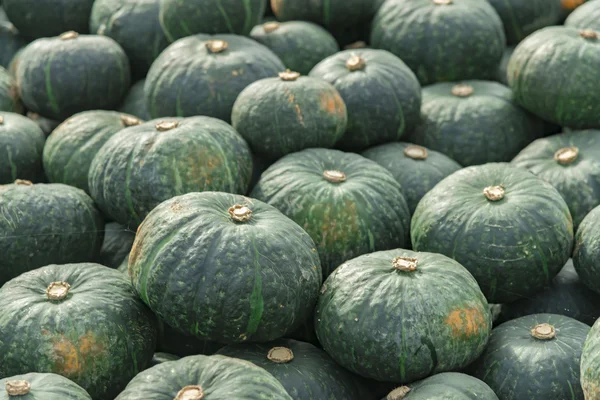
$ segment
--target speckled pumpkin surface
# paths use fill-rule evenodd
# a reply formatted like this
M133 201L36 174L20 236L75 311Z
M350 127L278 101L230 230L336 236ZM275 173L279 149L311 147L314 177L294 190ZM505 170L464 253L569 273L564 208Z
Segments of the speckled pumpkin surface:
M581 374L580 382L584 392L586 400L596 400L600 399L600 322L596 322L588 334L582 351L580 368Z
M434 399L455 400L498 400L498 397L490 387L484 382L474 377L462 373L450 372L444 372L424 379L409 385L396 388L381 400L430 400Z
M39 182L44 180L44 173L42 165L42 155L45 139L45 135L36 123L29 119L21 115L8 112L0 112L0 184L5 184L12 183L17 179L25 179L34 182Z
M60 375L52 373L28 373L23 375L17 375L5 378L0 381L0 400L36 400L40 399L47 400L93 400L85 390L75 383L68 379Z
M597 206L584 218L577 231L575 237L575 248L573 254L573 260L575 268L581 278L583 283L596 292L600 294L600 265L598 262L600 255L600 233L597 229L600 223L600 206Z

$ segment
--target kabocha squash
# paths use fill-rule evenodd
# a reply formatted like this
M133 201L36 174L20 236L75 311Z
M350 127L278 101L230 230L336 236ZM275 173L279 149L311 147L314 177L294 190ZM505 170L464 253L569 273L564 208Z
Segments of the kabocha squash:
M158 334L157 351L169 353L182 357L201 354L206 355L212 355L225 345L222 344L200 339L195 336L185 334L178 331L159 319L158 328Z
M596 0L592 0L579 7L572 13L568 17L565 22L565 26L582 29L591 29L600 32L600 1Z
M27 112L26 116L30 119L34 121L40 128L46 137L50 134L60 123L60 121L53 120L43 117L36 113L32 112Z
M253 39L271 49L282 61L286 67L303 75L308 74L312 68L322 60L334 54L340 50L338 44L333 36L325 29L315 24L304 21L277 22L271 21L254 27L250 34Z
M292 400L283 387L273 376L263 369L249 362L219 355L208 356L197 355L159 364L139 374L131 381L127 387L115 400L206 400L214 398L216 400L224 399L247 400Z
M225 122L208 117L174 118L153 121L123 129L109 139L97 153L90 167L88 181L91 195L105 215L134 230L152 209L163 201L185 193L216 190L245 194L251 177L252 161L248 146L235 130Z
M465 367L477 358L487 344L492 324L487 302L472 275L454 260L439 254L413 252L408 250L397 249L368 254L349 260L334 271L324 283L318 301L315 318L316 332L320 342L333 359L347 369L368 378L401 383L409 383L437 373Z
M592 30L567 27L547 27L529 35L515 50L508 64L508 82L514 93L516 101L531 112L552 123L573 128L600 128L600 115L597 109L600 98L600 91L594 89L600 80L600 69L596 68L600 61L600 33Z
M508 87L492 81L466 81L460 84L452 83L440 83L426 87L423 91L423 102L421 110L421 121L408 137L409 141L443 153L464 166L483 164L490 162L508 162L530 143L544 134L545 128L543 121L524 110L514 100L514 95Z
M580 368L581 376L580 381L586 400L596 400L600 399L600 321L599 319L594 325L588 334L582 351Z
M600 265L597 260L600 260L600 232L598 229L600 222L600 205L591 211L583 220L576 233L575 240L575 248L573 254L573 260L575 268L583 283L596 293L600 293Z
M104 227L104 220L91 199L82 190L60 184L33 184L29 181L18 180L13 184L0 186L0 211L3 216L0 221L0 285L25 272L53 263L62 264L94 260L98 255L102 244Z
M96 400L109 400L114 398L136 374L150 365L156 342L156 328L154 316L136 296L127 278L121 272L96 264L85 263L79 264L51 265L26 273L6 283L0 290L0 296L5 300L0 305L0 376L10 376L31 371L56 373L72 380L85 389Z
M29 44L21 53L16 72L17 82L22 100L27 108L48 118L63 120L78 112L99 109L112 109L117 108L130 85L130 75L129 62L123 49L113 40L107 37L94 35L83 35L70 31L56 37L39 39Z
M145 80L140 80L131 86L130 90L125 97L119 109L120 112L128 114L133 115L143 120L150 120L151 118L147 108L145 94L144 90Z
M552 314L535 314L506 322L494 328L488 345L481 356L471 367L473 375L487 383L502 400L540 399L557 400L571 399L576 400L583 400L584 396L579 381L580 377L579 368L581 354L586 336L591 329L588 325L568 317Z
M49 400L93 400L85 390L75 383L68 379L60 375L51 373L27 373L27 374L8 377L0 380L0 400L34 400L38 399Z
M361 154L386 168L402 186L402 191L412 215L422 197L443 179L462 168L457 162L442 154L414 144L400 142L398 143L390 143L371 148Z
M0 66L0 111L5 111L23 114L23 106L20 99L16 82L7 70Z
M280 59L268 48L250 39L234 35L211 35L200 34L178 40L163 51L150 68L145 85L145 94L149 113L154 118L169 116L187 117L197 115L204 115L230 121L232 108L236 99L245 87L258 80L275 76L285 68Z
M124 226L115 222L110 222L105 225L104 240L98 257L96 263L115 269L119 267L123 261L127 259L135 238L135 233Z
M312 240L299 226L273 207L256 200L237 195L217 192L189 193L165 201L152 211L139 228L129 259L129 274L140 297L162 320L181 332L221 343L262 342L277 339L296 328L307 319L315 304L321 282L321 270L318 256Z
M525 170L502 163L492 163L481 166L471 167L456 172L443 180L424 196L418 205L411 222L411 236L413 247L416 251L425 251L443 254L455 259L471 272L479 284L488 301L492 303L503 303L530 296L548 286L567 261L571 253L573 244L573 226L567 204L552 186Z
M513 47L508 47L504 52L503 56L498 67L496 78L496 82L497 81L504 85L508 85L508 81L507 72L508 64L513 53L515 48Z
M56 128L48 138L44 146L43 157L44 169L50 181L54 183L63 183L89 192L88 181L88 174L93 158L109 139L124 128L141 124L141 120L133 116L112 111L87 111L73 115Z
M322 61L310 72L310 76L323 79L335 86L346 104L348 112L348 125L343 137L338 143L337 147L349 151L359 151L371 146L398 140L407 132L413 130L420 118L421 96L421 88L415 75L399 58L386 51L366 49L362 50L353 49L338 53Z
M445 81L457 81L469 79L489 79L494 77L497 66L501 59L506 43L502 22L494 9L487 1L473 0L389 0L382 5L375 17L370 39L372 47L387 50L398 56L414 71L422 85Z
M16 53L27 44L26 40L20 36L18 31L12 23L7 20L5 21L0 21L0 45L2 49L2 53L0 55L0 66L8 69L11 61Z
M401 186L387 170L376 163L356 154L324 149L309 149L283 157L263 173L251 196L271 204L304 228L316 243L325 277L346 260L374 251L385 250L406 246L409 242L408 232L410 220L410 213L402 192Z
M254 82L241 92L234 104L231 117L233 127L246 139L253 151L270 160L276 160L287 154L310 148L330 148L343 136L347 123L347 112L345 103L334 86L322 80L308 77L301 77L299 73L288 71L279 73L279 78L270 78Z
M490 387L482 381L474 377L462 373L452 372L445 372L430 377L414 383L408 386L402 386L395 389L389 393L387 397L380 400L430 400L435 399L458 400L498 400L498 397Z
M44 146L45 138L43 133L36 123L21 115L7 112L2 112L0 115L0 184L5 184L12 183L17 179L26 179L35 182L41 182L44 178L44 172L42 166L42 151Z
M153 366L166 362L179 360L180 358L181 357L172 354L166 353L158 352L154 354L151 364L151 366Z

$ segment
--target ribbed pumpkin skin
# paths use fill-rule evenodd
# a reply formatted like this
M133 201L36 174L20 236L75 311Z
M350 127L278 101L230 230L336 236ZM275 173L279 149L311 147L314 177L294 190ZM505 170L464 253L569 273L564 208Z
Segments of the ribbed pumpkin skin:
M468 79L489 79L493 77L504 50L506 41L501 20L490 4L479 0L454 0L450 5L437 5L431 0L389 0L382 5L375 17L371 34L372 47L387 50L398 56L414 71L422 85L445 81L458 81Z
M145 92L148 110L152 117L175 116L184 117L198 115L210 116L229 122L233 105L237 97L245 87L258 80L275 76L285 68L280 59L268 48L250 39L240 36L222 34L213 36L201 34L179 39L162 52L149 70L145 85ZM222 40L228 43L228 48L222 52L212 53L207 47L210 41Z
M104 227L104 220L89 196L79 189L60 184L12 184L0 186L0 209L4 217L0 219L0 284L25 272L53 263L59 264L90 261L97 257L102 244Z
M556 188L568 205L573 219L575 231L583 219L591 210L600 204L600 130L586 130L564 133L537 140L521 151L510 164L527 169ZM561 164L555 157L556 151L574 146L579 150L575 160L568 164Z
M504 53L497 70L496 81L504 85L508 85L508 81L507 72L508 64L513 53L515 48L513 47L509 47L505 49Z
M94 400L112 400L136 374L150 365L156 342L156 329L155 318L136 296L127 277L117 271L97 264L84 263L79 264L49 265L24 274L6 283L0 290L2 298L12 300L0 303L0 376L9 376L30 371L58 373L72 380L88 391ZM52 282L67 282L70 286L67 297L63 300L53 301L47 297L46 290Z
M492 389L482 381L466 374L453 372L445 372L424 379L407 386L410 390L407 395L403 396L395 397L393 391L385 398L380 400L430 400L434 399L455 400L498 400L498 398Z
M443 179L462 168L459 164L450 158L440 153L426 149L426 159L414 158L406 153L415 147L409 143L400 142L398 143L389 143L371 148L362 153L363 156L376 162L387 169L401 185L403 194L407 203L412 216L421 198Z
M455 83L440 83L426 87L423 91L423 102L421 110L421 121L408 137L409 141L443 153L464 166L477 165L492 162L508 162L530 143L544 134L545 125L541 120L526 111L515 102L513 93L508 87L492 81L465 81L461 83L473 89L473 93L465 98L452 93L460 87Z
M568 317L554 314L534 314L503 323L494 329L487 347L481 357L472 365L473 375L487 383L502 400L540 399L557 400L571 399L576 400L584 400L580 382L579 364L584 341L590 329L588 325ZM531 329L542 323L553 325L557 335L552 339L542 340L532 336Z
M349 151L359 151L371 146L398 140L407 132L413 130L420 118L421 96L421 87L414 73L397 57L386 51L367 49L352 49L340 52L320 62L310 73L311 77L320 78L334 85L341 95L348 109L348 126L342 139L338 143L337 147ZM353 70L347 65L355 55L359 57L365 65L362 69Z
M186 119L174 118L152 121L122 130L109 139L93 159L88 178L90 193L102 211L115 221L135 229L152 209L163 201L185 193L218 190L236 193L245 193L249 183L252 169L252 160L248 146L235 130L225 122L210 117L194 117ZM178 122L178 127L160 132L158 127L161 121Z
M573 260L575 268L581 279L584 284L597 293L600 293L600 265L598 262L600 255L600 232L597 230L600 223L600 205L591 211L583 220L578 229L575 236L575 248L573 254Z
M586 400L596 400L600 399L600 322L597 321L590 331L587 337L582 351L580 368L581 376L580 381Z
M334 86L322 80L308 77L300 77L293 81L287 81L281 78L270 78L257 81L250 85L241 92L234 104L231 118L233 127L247 140L253 151L270 160L276 160L287 154L310 148L331 148L342 136L347 126L347 111L344 101Z
M0 66L8 69L11 61L16 53L27 44L26 40L20 36L18 31L14 25L7 20L0 20L0 45L3 51L0 55Z
M5 184L12 183L17 179L26 179L35 182L43 181L44 173L42 166L42 152L45 140L45 136L36 123L21 115L7 112L2 112L0 115L4 120L0 124L0 184Z
M110 222L105 225L104 240L98 257L96 263L115 269L119 267L123 261L127 259L135 238L135 232L128 229L124 226L115 222Z
M119 131L129 126L142 123L138 118L112 111L94 110L76 114L65 121L53 131L45 143L43 155L44 170L51 183L62 183L79 188L89 193L88 180L88 173L94 157L106 142Z
M47 400L93 400L85 390L75 383L68 379L60 375L52 373L27 373L27 374L8 377L0 380L0 400L36 400L40 399ZM8 394L5 388L6 383L14 380L22 380L26 381L31 385L28 394L17 396L12 396Z
M200 386L209 400L292 400L283 387L271 374L249 362L219 355L208 356L196 355L157 365L139 374L131 381L127 387L115 400L173 400L181 389L187 386Z
M409 239L408 234L410 214L400 185L388 171L374 162L352 153L322 149L309 149L283 157L263 173L251 196L271 204L304 228L314 241L317 246L325 278L344 261L366 253L407 246ZM325 171L339 171L345 174L347 181L337 183L329 181L324 177Z
M396 249L364 255L348 261L335 270L325 282L321 290L315 316L316 333L323 347L336 362L353 372L372 379L402 383L409 383L436 373L463 368L476 359L483 350L488 340L492 324L487 302L470 273L456 262L442 255ZM393 262L396 257L417 258L416 271L400 271L394 267Z
M143 120L150 120L151 118L147 108L145 94L144 90L145 80L140 80L131 86L130 90L126 95L119 109L119 111L124 113L133 115Z
M0 111L5 111L23 114L24 109L19 96L17 84L14 79L7 70L0 66Z
M600 31L600 1L596 0L592 0L582 5L569 15L564 24L568 27L583 29L592 29L596 31Z
M567 205L553 187L525 170L502 163L492 163L481 166L465 168L444 179L422 198L414 214L411 223L411 237L414 250L439 253L454 258L472 273L490 303L503 303L529 296L550 285L551 281L569 259L573 245L573 232L572 221ZM496 201L488 200L484 194L485 188L504 185L504 198Z
M81 35L73 39L57 37L39 39L29 44L20 55L16 73L18 87L23 102L28 109L51 119L63 120L76 113L88 110L111 109L117 108L130 85L130 71L128 58L122 48L113 40L107 37L94 35Z
M589 89L595 87L600 80L600 69L596 68L600 61L600 39L587 39L581 36L580 29L560 26L544 28L532 34L515 49L508 66L508 82L514 93L516 101L530 111L547 121L572 128L593 128L600 127L600 116L595 108L600 101L600 91ZM566 75L563 71L570 71Z
M194 336L187 335L178 331L159 319L158 328L158 334L157 351L169 353L182 357L201 354L206 355L212 355L225 345L222 344L200 339ZM125 272L128 273L127 268L125 268Z

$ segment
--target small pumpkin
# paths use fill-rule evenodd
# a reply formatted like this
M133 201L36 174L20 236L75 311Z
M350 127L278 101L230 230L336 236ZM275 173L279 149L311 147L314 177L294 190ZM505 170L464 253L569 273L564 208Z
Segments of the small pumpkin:
M474 377L462 373L452 372L444 372L424 379L407 386L403 386L396 388L381 400L424 400L439 399L464 400L498 400L498 397L490 387L484 382Z
M123 261L126 261L129 254L135 238L135 233L119 223L113 222L105 224L104 240L98 257L96 261L99 264L116 269L120 266Z
M26 179L35 182L40 182L44 180L44 173L42 165L42 153L45 141L45 137L43 133L36 123L21 115L8 112L0 112L0 184L6 184L14 182L17 179Z
M600 255L600 232L597 230L600 223L600 206L597 206L584 218L577 231L575 237L575 248L573 254L573 260L575 268L583 283L596 293L600 293L600 265L598 262Z
M600 1L596 0L592 0L587 2L574 10L568 17L565 22L565 26L582 29L592 29L600 33Z
M4 111L22 114L24 110L20 98L17 85L15 80L5 68L0 67L0 111Z
M141 80L132 85L118 110L123 113L133 115L143 120L150 120L151 118L148 111L144 90L145 80Z
M581 376L580 381L586 400L596 400L600 399L600 387L597 382L600 382L600 320L598 320L589 332L584 344L582 352L580 368Z
M85 390L75 383L68 379L60 375L52 373L27 373L27 374L8 377L0 380L0 400L34 400L38 399L51 400L93 400Z

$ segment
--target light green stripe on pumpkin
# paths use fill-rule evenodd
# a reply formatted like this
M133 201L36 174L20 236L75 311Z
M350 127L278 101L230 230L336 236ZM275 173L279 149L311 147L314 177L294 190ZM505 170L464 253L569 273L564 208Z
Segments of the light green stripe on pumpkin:
M52 55L44 67L45 79L45 83L47 95L50 102L50 106L55 113L59 113L59 108L54 95L52 87L51 78L51 64L54 56Z
M246 34L251 30L253 26L252 19L252 6L250 2L250 0L243 0L243 4L245 11L244 26L243 31L242 33Z
M218 0L218 2L217 6L225 22L230 33L235 33L234 30L234 29L228 16L223 6L222 5L221 0Z
M254 255L255 277L254 285L250 299L250 315L246 331L246 336L250 336L256 332L260 323L264 309L264 301L262 297L262 284L261 269L258 250L256 249L255 238L252 236L252 246L254 250Z

